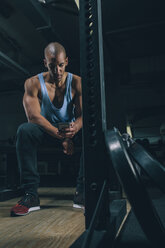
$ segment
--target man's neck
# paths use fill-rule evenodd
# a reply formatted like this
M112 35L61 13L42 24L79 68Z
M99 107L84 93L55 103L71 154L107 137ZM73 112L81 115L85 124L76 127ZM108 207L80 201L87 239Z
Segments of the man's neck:
M55 82L56 87L59 88L63 87L64 83L65 85L65 79L67 78L63 76L62 80L58 82Z
M62 81L56 81L55 79L50 76L50 75L49 73L48 83L49 83L53 86L51 87L58 88L62 88L64 86L66 79L67 73L65 72L61 80Z

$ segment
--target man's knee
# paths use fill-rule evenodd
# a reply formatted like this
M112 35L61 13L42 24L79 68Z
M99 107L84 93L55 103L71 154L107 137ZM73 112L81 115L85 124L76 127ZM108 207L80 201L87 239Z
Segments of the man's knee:
M37 136L39 131L39 133L41 132L40 127L36 124L30 123L26 122L28 123L24 123L19 126L17 132L17 136L16 140L18 143L18 140L24 140L24 141L29 138L31 137L31 138L36 136L36 134Z
M34 124L32 123L24 123L20 125L17 130L17 137L19 137L23 135L24 134L28 134L29 133L30 134L33 128Z

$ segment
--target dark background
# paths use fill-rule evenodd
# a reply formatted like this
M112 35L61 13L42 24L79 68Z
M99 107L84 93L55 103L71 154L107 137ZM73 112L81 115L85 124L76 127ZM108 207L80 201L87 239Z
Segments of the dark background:
M159 158L163 161L163 149L160 132L160 126L165 120L165 37L164 33L165 27L165 5L164 1L158 0L102 0L103 44L106 94L107 124L108 128L115 126L122 132L130 129L134 138L139 140L148 145L149 143L151 150L156 151ZM26 120L22 104L22 99L24 91L24 82L27 78L45 70L43 62L43 50L48 43L54 41L60 42L66 49L69 60L68 71L80 75L80 56L79 33L79 11L78 4L73 0L49 0L45 1L33 0L0 0L0 114L0 143L1 147L14 145L16 132L19 125ZM1 152L0 164L3 168L6 154ZM44 164L41 168L46 168ZM42 170L46 173L46 169Z

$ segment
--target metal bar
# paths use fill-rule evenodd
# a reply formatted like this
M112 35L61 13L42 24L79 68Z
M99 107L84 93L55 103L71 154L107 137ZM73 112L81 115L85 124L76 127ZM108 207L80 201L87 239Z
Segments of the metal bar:
M57 10L59 10L63 12L68 13L75 15L79 16L77 15L80 13L76 10L69 7L65 7L60 5L61 4L52 3L52 6Z
M41 27L37 27L36 30L39 31L44 30L51 29L51 26L43 26Z
M141 25L138 25L130 27L121 28L114 30L108 31L104 34L109 35L111 35L121 33L132 31L134 31L138 29L140 30L141 29L145 29L150 27L154 27L155 25L155 27L160 25L164 25L165 24L165 20L162 21L149 23Z
M63 1L48 0L42 5L46 5L50 6L48 5L52 6L58 10L68 13L75 14L73 15L78 15L79 11L79 5L78 1L75 0L66 2L67 1L61 2ZM35 0L30 0L33 1Z
M44 20L47 24L49 26L51 26L50 17L47 15L46 14L43 10L43 8L41 4L42 3L37 2L39 1L34 0L30 0L30 1L35 8L37 10L40 15Z
M101 92L101 99L102 117L102 126L104 132L107 128L106 115L106 110L105 93L105 88L104 71L104 67L103 50L103 43L102 26L102 16L101 5L101 1L99 0L97 2L97 7L98 25L98 37L99 53L100 57L99 55L100 78L100 82L101 88L100 86Z
M16 71L27 76L31 75L30 74L26 69L21 66L16 62L2 52L0 50L0 62L6 66L9 67L15 71Z
M71 13L77 15L78 15L79 4L78 1L74 0L67 3L67 6L66 4L66 0L65 2L59 1L60 2L53 0L48 0L44 2L40 1L39 2L44 5L51 5L57 9L63 11L67 13ZM33 1L37 1L35 0L31 0L34 4L36 6L39 4ZM73 3L75 6L73 9L70 4Z
M101 15L101 10L99 0L87 0L89 1L80 0L80 18L79 22L80 26L80 65L82 81L82 92L83 114L83 162L85 174L85 213L86 229L89 227L99 196L104 180L108 177L107 168L107 157L105 151L103 134L106 127L105 112L105 101L104 79L103 56L102 32ZM108 197L104 200L102 215L98 221L99 228L105 229L108 224L107 221L107 216L109 213L109 202Z
M105 195L107 188L108 184L106 179L103 183L103 184L99 198L94 212L92 217L91 222L87 231L87 233L84 239L82 246L82 248L88 248L90 245L91 240L96 224L97 221L99 216L102 209L103 200L106 194Z
M42 5L44 4L42 4L36 0L30 0L30 1L36 10L44 20L46 22L47 26L51 28L52 31L60 42L63 43L64 43L63 40L59 34L55 32L55 28L53 23L52 25L51 15L50 12L48 16L44 10L43 12L43 8ZM43 30L42 29L41 30L39 26L38 32L39 31ZM43 5L48 5L47 0L46 3ZM48 12L48 9L47 10Z
M75 0L76 4L79 10L79 0Z

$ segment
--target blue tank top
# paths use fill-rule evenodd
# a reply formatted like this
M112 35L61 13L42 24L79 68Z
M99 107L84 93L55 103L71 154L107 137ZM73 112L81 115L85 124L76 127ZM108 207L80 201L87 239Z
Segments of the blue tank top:
M72 97L72 74L68 72L68 74L66 80L66 87L64 97L63 104L61 108L56 108L51 101L49 97L48 93L43 76L43 73L38 74L39 82L40 80L41 90L41 94L42 98L41 105L41 115L45 117L52 125L56 126L57 123L62 122L70 122L75 121L74 111L74 107Z

